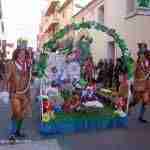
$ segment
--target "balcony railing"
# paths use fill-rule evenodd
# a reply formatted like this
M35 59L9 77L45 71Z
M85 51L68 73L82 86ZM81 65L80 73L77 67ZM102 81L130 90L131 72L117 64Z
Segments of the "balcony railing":
M125 18L129 18L133 17L137 15L141 15L150 16L150 0L128 0L127 11L127 17Z
M51 24L55 24L59 23L59 13L55 13L55 14L47 17L44 27L44 31L46 31L49 27Z

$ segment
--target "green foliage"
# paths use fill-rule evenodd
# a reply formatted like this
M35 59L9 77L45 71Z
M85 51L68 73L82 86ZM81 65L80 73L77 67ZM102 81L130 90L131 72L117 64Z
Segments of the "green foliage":
M63 89L65 90L61 91L61 98L62 96L65 101L69 100L72 95L72 93L68 90Z
M150 7L150 0L137 0L139 8L140 7L146 7L146 8Z
M46 74L46 70L48 65L48 57L49 57L47 53L41 53L40 56L39 60L36 66L36 69L35 69L39 78L43 78Z
M97 109L91 108L91 110L87 108L88 110L85 109L84 111L74 112L67 113L63 112L54 114L56 115L56 117L54 121L56 122L63 121L67 121L72 120L76 121L79 120L77 121L86 120L93 120L97 119L96 120L100 118L104 120L108 120L119 117L119 116L114 113L114 109L110 106L105 106L105 107L101 109ZM51 121L48 123L53 122L53 120Z
M72 25L67 26L63 29L62 29L58 32L55 34L54 39L52 39L45 44L44 45L44 49L47 48L52 50L55 47L56 43L57 40L63 38L65 34L72 30L86 29L90 29L93 28L97 30L97 31L101 31L106 33L107 34L112 37L117 44L120 49L121 49L122 55L124 62L124 67L127 68L128 73L129 77L133 76L133 66L132 61L128 61L132 59L128 50L128 48L125 42L120 36L114 29L110 29L104 25L101 24L94 21L88 21L86 22L76 23L70 24ZM148 6L150 0L138 0L139 5L142 6ZM86 48L87 50L87 43L81 46L84 50ZM72 50L68 49L64 49L64 53L70 52ZM43 69L44 71L44 68Z

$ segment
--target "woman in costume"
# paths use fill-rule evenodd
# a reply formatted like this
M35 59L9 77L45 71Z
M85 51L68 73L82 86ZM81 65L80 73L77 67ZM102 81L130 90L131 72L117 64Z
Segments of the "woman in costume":
M87 58L84 64L83 69L84 79L90 82L91 82L94 76L95 71L95 67L93 62L92 57L88 57L90 58Z
M12 108L11 121L12 127L11 131L11 135L13 135L17 137L24 137L24 133L23 135L20 131L22 126L23 119L24 120L26 114L30 111L31 111L31 107L30 90L31 71L31 66L29 69L29 64L26 62L28 62L26 58L27 54L27 51L24 49L16 49L14 52L12 61L8 64L8 74L7 78L8 84L8 89L10 94L11 102L11 110Z
M87 35L88 36L82 35L78 41L77 42L77 48L81 49L80 50L81 55L80 58L80 64L83 65L84 65L84 63L87 59L88 58L91 56L91 51L90 47L93 41L92 38L91 38Z
M150 71L150 60L147 56L146 58L147 51L141 52L139 52L136 67L134 79L133 92L133 102L130 103L130 109L140 102L142 103L142 105L140 109L140 111L139 118L138 118L140 122L147 123L147 120L144 119L144 114L146 110L146 107L149 103L150 105L150 86L149 88L150 78L149 79L148 75Z

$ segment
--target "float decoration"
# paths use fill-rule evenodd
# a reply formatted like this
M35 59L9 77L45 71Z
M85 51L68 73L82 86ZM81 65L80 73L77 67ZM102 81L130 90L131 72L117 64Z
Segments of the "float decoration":
M62 98L64 99L64 105L59 105L61 106L54 109L45 112L41 121L40 128L42 133L50 134L51 133L66 133L66 130L70 132L83 131L83 130L96 129L102 128L102 126L105 128L121 127L125 127L127 124L127 117L123 114L121 109L122 105L121 103L118 104L118 108L119 114L118 112L114 113L114 108L112 108L103 114L102 112L107 108L103 108L103 97L99 98L96 94L98 94L96 90L90 88L92 82L88 77L85 77L84 69L87 68L89 69L91 67L85 67L85 63L87 58L92 59L90 49L90 45L93 39L88 37L84 35L79 41L77 49L79 48L80 54L76 54L80 57L76 57L76 60L74 60L73 55L76 50L72 48L63 45L63 47L59 48L59 40L63 38L66 34L73 30L90 29L94 29L104 32L113 38L116 43L121 50L122 54L122 58L124 69L128 75L129 79L132 77L133 73L132 71L133 67L132 63L132 59L125 42L118 33L114 29L110 29L102 24L98 23L94 21L86 21L88 22L75 23L68 25L55 34L48 42L44 44L43 48L43 52L41 53L39 61L37 65L37 70L39 78L43 79L46 75L46 73L48 62L48 55L47 51L52 52L58 52L61 54L65 54L65 60L68 59L65 63L69 65L74 62L80 63L79 67L82 67L80 71L80 78L76 80L72 84L73 88L67 88L70 86L64 87L67 83L71 81L70 75L64 75L65 69L63 69L67 66L61 68L63 71L60 76L61 77L58 81L59 85L55 87L58 88ZM74 92L80 95L80 104L73 99ZM112 95L112 91L105 91L104 89L103 93L108 93L108 95ZM45 108L49 106L46 104ZM49 99L53 101L55 99ZM66 108L64 110L63 106ZM44 104L44 100L42 103ZM55 111L55 117L54 113Z
M46 71L48 64L48 57L49 57L48 53L44 52L40 54L40 57L38 62L35 67L35 72L37 72L37 76L40 78L44 78L42 77L46 76Z
M128 75L129 73L129 78L132 78L130 77L134 75L130 73L133 71L131 71L132 61L129 61L132 59L130 54L128 50L128 48L125 42L121 37L120 39L120 35L117 33L116 33L115 29L110 29L104 25L101 24L94 21L87 21L85 22L77 23L73 23L70 25L68 25L59 31L54 35L54 39L49 40L48 42L44 44L43 48L46 49L50 49L48 50L53 51L54 45L56 44L56 40L63 38L65 34L71 31L72 30L89 29L93 29L91 28L98 30L96 31L100 31L104 32L110 36L113 37L113 38L121 50L122 52L122 58L124 59L123 63L124 62L125 67L127 67ZM68 49L64 49L64 53L68 52L69 51Z

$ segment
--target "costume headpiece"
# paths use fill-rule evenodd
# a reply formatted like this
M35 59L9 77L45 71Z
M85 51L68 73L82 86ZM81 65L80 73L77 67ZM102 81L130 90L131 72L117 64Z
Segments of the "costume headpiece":
M28 44L27 40L21 38L17 40L17 49L27 49L27 44Z
M139 52L138 50L138 55L143 55L147 50L147 44L145 43L140 43L138 44Z

